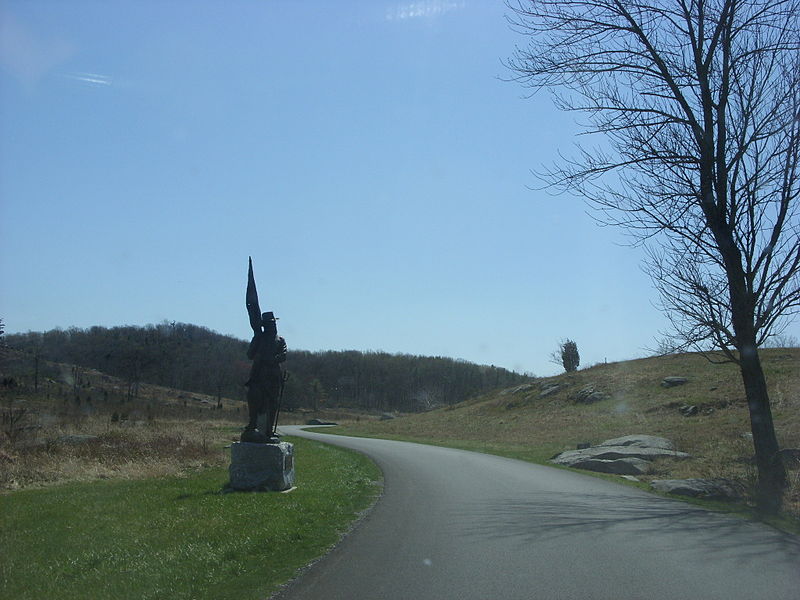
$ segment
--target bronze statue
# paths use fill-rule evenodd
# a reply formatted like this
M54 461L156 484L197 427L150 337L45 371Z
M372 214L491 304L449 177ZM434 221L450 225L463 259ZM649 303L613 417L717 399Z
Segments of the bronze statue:
M253 361L249 379L245 385L248 387L247 396L249 421L241 436L242 442L271 443L277 442L276 432L278 416L285 378L279 363L286 361L287 347L284 338L277 335L276 319L271 311L261 314L253 272L251 257L249 263L246 297L246 305L254 335L246 355Z

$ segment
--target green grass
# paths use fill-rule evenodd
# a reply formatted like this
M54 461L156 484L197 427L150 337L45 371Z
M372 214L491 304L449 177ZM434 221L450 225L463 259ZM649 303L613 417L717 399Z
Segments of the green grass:
M23 490L0 497L0 547L0 598L96 598L247 599L264 598L337 541L354 519L376 499L380 472L372 462L358 453L301 439L290 440L295 444L297 489L289 493L221 493L227 479L226 469L212 468L191 477L67 484L43 489Z

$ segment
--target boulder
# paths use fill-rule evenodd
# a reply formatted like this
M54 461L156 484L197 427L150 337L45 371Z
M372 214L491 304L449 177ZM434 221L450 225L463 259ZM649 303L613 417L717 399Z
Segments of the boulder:
M382 415L381 413L380 420L382 421L387 420L391 420L395 418L395 416L390 413L383 413Z
M675 450L675 446L673 442L665 438L649 435L635 434L607 440L599 444L600 447L611 446L627 446L664 449L667 450Z
M591 458L577 461L570 465L570 467L598 472L623 475L637 475L644 474L650 465L649 461L636 458L624 458L611 460Z
M688 378L684 377L674 376L668 376L663 379L660 386L667 388L679 386L684 384L688 382Z
M529 391L535 388L533 384L527 383L529 384L523 384L516 387L507 389L500 392L500 396L509 394L514 395L520 393Z
M668 439L655 436L638 434L625 436L604 441L599 445L581 448L563 452L551 458L552 462L561 465L588 470L625 475L637 475L645 473L651 461L663 458L685 459L690 458L689 454L676 451L673 443Z
M337 423L314 418L314 419L307 420L307 425L337 425Z
M572 466L577 462L590 459L600 459L609 460L633 458L649 461L664 458L688 459L690 455L686 453L660 448L652 448L629 446L595 446L587 449L566 451L556 456L553 460L556 464Z
M563 386L556 382L549 382L542 384L541 389L542 390L539 395L540 399L554 394L561 390Z
M609 398L607 394L600 392L594 392L585 398L584 402L582 403L589 404L605 400Z
M696 416L699 412L699 408L695 405L684 405L679 408L679 412L685 417Z
M575 403L589 404L607 399L609 396L606 394L596 390L593 386L586 386L577 393L575 397Z
M657 491L679 495L701 498L726 500L739 498L740 494L735 485L728 481L723 479L698 479L658 480L651 481L651 486Z

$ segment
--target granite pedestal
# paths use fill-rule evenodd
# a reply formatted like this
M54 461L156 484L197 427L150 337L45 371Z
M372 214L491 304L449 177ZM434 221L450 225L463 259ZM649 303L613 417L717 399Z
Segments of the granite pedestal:
M290 489L294 484L294 453L293 444L287 442L273 443L266 443L234 442L231 446L231 464L229 468L230 488L237 490L245 490L282 491Z

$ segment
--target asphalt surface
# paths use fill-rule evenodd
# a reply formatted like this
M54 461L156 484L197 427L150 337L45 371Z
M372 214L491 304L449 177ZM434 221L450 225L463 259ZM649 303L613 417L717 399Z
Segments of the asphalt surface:
M401 442L317 434L286 426L281 431L359 450L372 457L384 472L384 494L366 517L336 548L300 576L278 595L279 600L512 599L595 600L717 599L768 600L800 600L800 538L770 528L645 493L640 490L572 472L489 455Z

